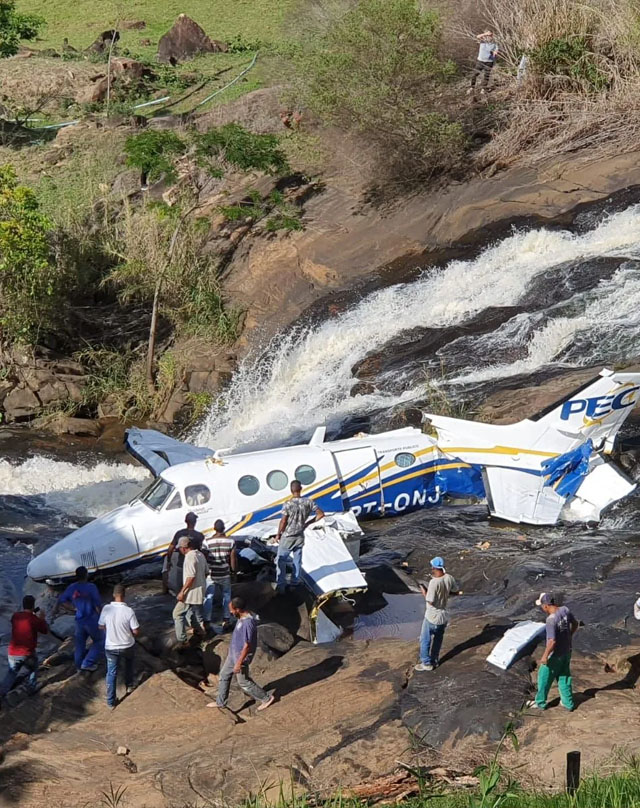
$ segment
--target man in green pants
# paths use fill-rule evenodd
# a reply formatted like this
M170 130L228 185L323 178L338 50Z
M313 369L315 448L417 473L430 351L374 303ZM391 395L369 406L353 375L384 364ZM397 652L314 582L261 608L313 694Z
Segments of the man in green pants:
M572 637L578 627L578 623L570 611L568 607L555 605L553 594L542 593L536 602L548 616L546 620L546 644L540 661L538 675L538 688L535 700L529 701L526 706L543 710L546 709L549 691L554 680L557 680L561 703L569 711L574 710L570 665L572 646Z

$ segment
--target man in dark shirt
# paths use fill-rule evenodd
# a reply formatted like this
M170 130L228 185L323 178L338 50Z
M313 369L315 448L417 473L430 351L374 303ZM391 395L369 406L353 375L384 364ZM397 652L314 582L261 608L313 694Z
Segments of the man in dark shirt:
M179 539L184 536L190 539L194 539L193 549L201 549L204 539L204 535L200 532L194 529L198 518L194 512L188 512L185 517L186 527L176 532L170 543L165 559L162 572L163 580L163 591L166 595L169 591L169 578L171 571L172 559L177 547ZM179 587L182 586L182 570L184 562L184 556L180 553L176 554L177 561L173 562L177 564L178 573L177 580Z
M548 615L546 621L546 644L541 658L538 674L538 688L535 700L526 703L528 707L546 710L548 695L553 681L557 680L561 703L567 710L572 711L575 707L573 698L570 665L572 646L572 637L578 627L578 622L567 607L556 605L552 594L542 592L536 603Z
M257 709L261 711L269 707L275 699L275 695L270 695L250 678L249 665L253 658L257 647L257 623L255 617L247 610L244 598L236 597L231 600L230 611L237 620L231 639L228 655L220 671L218 692L216 704L210 703L208 707L216 706L223 711L228 710L227 704L231 681L234 675L241 689L260 704Z
M38 634L47 634L49 630L47 622L36 614L34 596L28 595L23 598L23 610L15 613L11 619L11 638L8 650L8 671L0 687L0 698L4 697L14 685L18 678L21 670L28 671L27 684L28 693L34 693L37 689L37 681L38 661L36 653Z
M202 549L209 551L205 554L208 561L210 582L207 587L205 600L203 608L205 623L211 623L213 614L213 608L219 593L221 598L223 617L222 629L226 630L231 624L229 607L231 599L231 573L237 571L237 554L235 548L235 541L231 538L226 536L224 522L218 518L214 524L215 532L211 538L206 539Z
M97 662L104 652L104 637L98 626L99 615L102 607L102 603L97 587L88 581L88 571L86 567L82 566L76 569L76 582L69 585L60 596L54 612L54 617L57 612L59 606L75 612L75 651L74 655L76 668L84 672L91 672L97 670ZM89 637L93 641L87 652L86 645Z

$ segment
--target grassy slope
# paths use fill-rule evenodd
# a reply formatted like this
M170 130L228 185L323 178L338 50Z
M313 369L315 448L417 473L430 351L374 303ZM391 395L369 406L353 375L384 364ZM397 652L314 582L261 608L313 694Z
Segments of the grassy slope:
M295 0L128 0L124 2L117 0L18 0L18 10L41 14L48 22L40 44L53 47L61 47L63 38L67 37L73 47L86 48L99 33L114 26L117 20L144 20L147 26L143 31L122 31L122 45L138 52L149 50L139 45L141 39L150 38L154 44L170 27L180 13L185 13L197 21L212 38L226 40L240 34L245 40L259 40L266 43L277 41L282 36L282 25Z

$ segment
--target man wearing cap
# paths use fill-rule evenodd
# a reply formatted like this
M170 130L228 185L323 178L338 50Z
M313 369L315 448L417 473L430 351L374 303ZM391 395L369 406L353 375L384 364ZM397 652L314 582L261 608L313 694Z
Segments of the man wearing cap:
M169 546L162 569L163 589L164 594L169 593L169 579L171 571L172 557L177 548L178 541L181 537L194 538L199 545L196 549L200 549L204 540L204 535L200 532L194 529L198 518L194 512L188 512L185 517L186 527L176 532ZM177 552L177 562L178 580L181 585L182 582L182 571L184 560L184 556Z
M178 551L184 556L183 573L183 585L177 596L177 602L173 612L174 622L177 640L184 647L187 643L188 639L186 631L187 624L191 625L195 632L203 636L206 632L203 619L203 605L206 587L207 563L204 556L198 548L199 542L196 537L181 536L178 540Z
M420 637L420 662L413 667L417 671L432 671L439 665L439 655L448 621L448 615L446 608L450 594L461 594L454 579L450 574L446 573L443 557L436 557L431 560L431 579L426 589L421 583L420 587L426 602L426 609Z
M570 665L572 646L572 637L579 624L567 606L557 606L551 593L542 593L535 603L547 614L546 623L546 644L539 664L537 693L534 700L527 702L526 706L543 710L546 709L548 695L553 681L557 680L561 703L567 710L572 711L575 707L573 698Z

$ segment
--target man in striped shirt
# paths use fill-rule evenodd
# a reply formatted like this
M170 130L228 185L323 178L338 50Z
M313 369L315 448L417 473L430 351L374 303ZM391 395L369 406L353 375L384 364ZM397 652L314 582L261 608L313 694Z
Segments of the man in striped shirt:
M208 551L207 558L209 565L209 579L204 605L204 618L206 623L211 623L214 603L220 598L222 602L223 622L222 626L223 630L231 626L231 618L229 607L231 600L231 572L237 571L237 557L234 540L225 534L225 526L222 520L217 520L214 524L215 534L204 541Z

